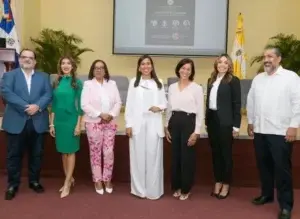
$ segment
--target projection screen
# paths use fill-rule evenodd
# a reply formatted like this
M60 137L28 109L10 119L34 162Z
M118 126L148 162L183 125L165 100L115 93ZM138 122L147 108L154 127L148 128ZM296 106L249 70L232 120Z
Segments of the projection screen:
M113 53L118 54L139 55L139 54L162 55L191 56L215 56L227 51L228 0L114 0L114 22Z

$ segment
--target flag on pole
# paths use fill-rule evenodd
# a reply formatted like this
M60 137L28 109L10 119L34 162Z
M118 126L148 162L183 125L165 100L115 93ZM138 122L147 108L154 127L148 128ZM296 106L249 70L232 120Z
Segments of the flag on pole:
M244 36L243 17L241 13L240 12L238 16L237 23L236 32L234 41L233 48L231 56L233 63L233 71L234 75L240 79L245 79L246 77L246 56L244 46L245 40Z
M11 48L15 49L16 53L16 67L18 67L18 56L20 52L20 43L18 38L17 31L12 11L11 9L10 0L2 0L1 4L1 12L0 17L1 15L0 28L0 38L5 38L6 40L6 48Z

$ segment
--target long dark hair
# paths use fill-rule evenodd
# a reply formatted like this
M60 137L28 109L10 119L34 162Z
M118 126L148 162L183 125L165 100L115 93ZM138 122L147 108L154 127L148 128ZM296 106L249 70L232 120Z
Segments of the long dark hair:
M98 60L100 59L96 60L92 63L92 64L89 71L88 78L89 80L90 78L90 80L94 78L94 73L95 65L99 62L101 62L103 64L104 68L104 72L105 72L104 76L104 80L105 78L107 82L108 80L109 82L110 76L107 65L106 64L103 60Z
M56 88L59 84L59 83L64 75L64 74L61 68L62 61L65 59L69 60L72 66L72 69L70 73L72 79L71 81L71 85L73 89L77 89L77 79L76 74L77 66L73 58L69 56L64 56L59 59L57 67L57 73L58 75L56 79L53 83L53 88Z
M134 85L134 87L137 87L139 84L142 74L139 70L141 64L143 60L148 59L149 59L152 66L151 77L156 83L158 88L160 89L162 88L162 84L159 80L156 74L154 66L154 63L152 59L149 55L144 55L140 57L137 63L136 79Z
M209 85L211 85L216 81L218 73L219 73L217 68L218 64L218 61L223 57L225 57L228 61L228 70L225 74L222 80L223 81L227 83L228 83L232 80L233 76L233 63L231 57L227 54L222 54L215 60L214 65L214 71L212 72L211 77L209 81Z

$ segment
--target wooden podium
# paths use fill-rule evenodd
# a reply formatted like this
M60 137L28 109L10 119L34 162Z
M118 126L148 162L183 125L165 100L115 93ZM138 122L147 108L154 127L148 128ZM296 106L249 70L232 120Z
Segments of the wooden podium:
M2 81L2 77L4 73L10 71L14 68L16 60L15 59L15 49L7 48L0 48L0 81ZM0 116L2 116L4 112L5 106L5 102L2 97L1 93L1 89L0 92Z

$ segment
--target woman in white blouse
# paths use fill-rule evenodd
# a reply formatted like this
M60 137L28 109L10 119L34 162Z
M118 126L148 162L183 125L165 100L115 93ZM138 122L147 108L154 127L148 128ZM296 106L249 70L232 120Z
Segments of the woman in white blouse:
M81 106L85 114L83 118L85 122L85 126L89 144L90 152L90 158L93 180L95 184L95 189L98 194L104 194L104 190L108 193L112 193L113 189L111 182L114 163L114 149L115 137L117 130L116 117L120 114L121 102L120 95L115 81L111 80L106 63L101 60L95 60L92 64L89 73L89 80L85 81L81 97ZM103 156L103 167L101 161Z
M163 142L164 132L162 114L167 105L164 87L162 81L157 78L152 58L148 55L144 55L138 59L136 77L130 81L125 110L126 133L129 137L130 153L131 192L131 193L141 198L156 199L160 198L164 194L163 179Z
M195 72L194 62L190 59L183 59L177 64L175 72L180 81L171 85L170 84L168 91L168 104L166 120L166 128L165 130L167 139L172 145L172 161L171 185L174 192L173 196L181 200L185 200L189 198L190 193L194 180L196 161L195 144L200 135L201 125L203 118L204 102L202 87L194 82L193 83Z

